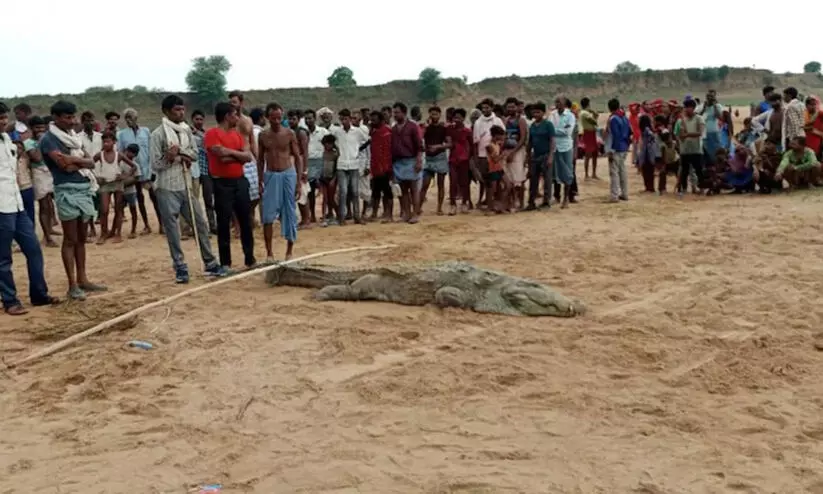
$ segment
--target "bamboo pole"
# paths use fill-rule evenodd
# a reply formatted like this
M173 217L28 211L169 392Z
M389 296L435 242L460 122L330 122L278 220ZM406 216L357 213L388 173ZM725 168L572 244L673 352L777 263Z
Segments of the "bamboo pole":
M8 368L14 368L55 353L87 337L100 332L118 323L133 317L148 310L171 303L179 299L222 284L231 282L276 269L283 266L320 257L366 250L382 250L397 247L389 243L388 245L354 247L316 253L274 264L261 267L186 290L161 300L144 305L86 330L66 338L13 363L8 364Z

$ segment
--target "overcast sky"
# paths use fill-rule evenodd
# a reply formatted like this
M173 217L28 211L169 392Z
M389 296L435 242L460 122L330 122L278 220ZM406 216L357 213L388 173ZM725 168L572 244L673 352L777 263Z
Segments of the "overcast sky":
M406 2L367 0L252 0L212 3L199 0L131 0L127 2L42 0L33 3L21 1L3 2L3 69L0 78L0 97L81 92L90 86L113 85L118 88L138 85L185 91L184 79L193 57L224 54L234 66L228 74L229 90L321 86L336 66L350 66L359 85L372 85L395 79L415 79L423 67L434 66L446 76L467 76L471 83L487 77L612 70L617 63L627 59L645 68L729 66L767 68L779 73L800 71L806 62L823 56L817 43L803 42L802 31L820 28L818 21L805 25L804 13L821 12L818 0L792 1L791 10L799 16L787 36L796 42L767 43L762 30L769 21L758 4L709 0L689 0L685 5L649 0L548 2L543 0L417 0ZM778 31L791 28L783 19L772 26Z

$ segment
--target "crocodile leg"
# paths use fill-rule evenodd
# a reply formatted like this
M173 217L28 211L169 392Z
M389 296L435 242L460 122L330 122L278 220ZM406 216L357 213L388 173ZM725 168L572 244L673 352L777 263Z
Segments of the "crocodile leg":
M367 274L357 279L349 285L330 285L323 288L314 294L315 299L321 301L332 301L330 300L342 301L387 300L385 294L386 290L391 284L393 280L377 274Z
M447 286L439 289L435 292L435 304L440 307L447 307L468 308L468 296L464 291L454 287Z

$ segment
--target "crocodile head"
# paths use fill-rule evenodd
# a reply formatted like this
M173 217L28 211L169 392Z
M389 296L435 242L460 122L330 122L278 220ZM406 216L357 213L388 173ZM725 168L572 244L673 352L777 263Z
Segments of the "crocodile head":
M519 280L503 287L500 293L502 297L516 313L526 316L540 316L573 317L584 312L584 306L579 302L566 297L544 285L524 280Z

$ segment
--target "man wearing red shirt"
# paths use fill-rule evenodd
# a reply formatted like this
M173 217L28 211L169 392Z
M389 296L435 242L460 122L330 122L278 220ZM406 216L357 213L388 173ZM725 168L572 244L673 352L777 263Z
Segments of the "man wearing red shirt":
M461 213L466 214L469 210L470 191L469 174L470 162L474 148L473 133L469 127L465 126L466 110L462 108L456 108L453 113L453 124L447 128L446 146L450 149L449 162L450 198L450 208L449 215L455 215L457 211L457 196L461 196Z
M221 264L227 268L231 266L231 230L232 216L236 215L240 228L241 242L247 267L251 267L256 263L253 252L254 244L251 221L251 202L249 194L249 183L244 174L244 163L254 160L247 140L235 128L240 117L233 106L226 102L215 105L215 115L218 126L210 129L205 133L203 144L206 149L209 166L209 173L213 179L219 255Z
M392 131L386 121L383 113L379 111L373 111L370 115L371 126L370 147L370 172L372 179L372 220L376 219L379 205L382 197L383 211L381 222L386 223L393 221L393 195L391 187L392 171Z

